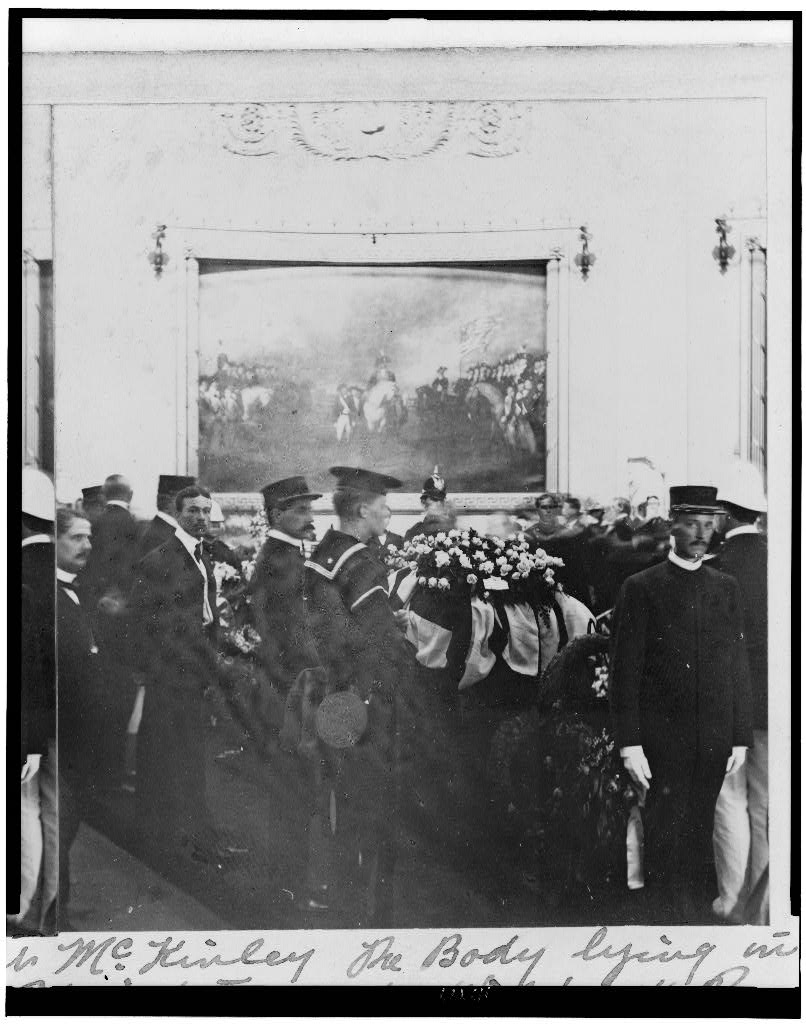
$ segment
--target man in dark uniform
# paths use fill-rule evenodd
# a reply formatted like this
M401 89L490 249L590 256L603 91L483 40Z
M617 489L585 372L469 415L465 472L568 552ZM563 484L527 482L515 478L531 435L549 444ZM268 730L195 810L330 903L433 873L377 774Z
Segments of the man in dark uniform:
M140 558L172 537L177 527L176 510L175 504L177 495L182 489L195 485L195 478L190 476L161 475L158 482L157 503L157 513L142 533L139 546Z
M446 483L439 473L439 467L435 465L433 474L424 481L420 499L425 511L425 518L415 524L407 530L403 540L407 541L426 531L426 521L429 516L440 517L446 511L447 489Z
M743 634L741 596L735 580L703 564L718 510L715 487L688 486L671 488L672 533L676 545L666 561L629 577L622 586L615 612L611 650L611 704L616 742L628 773L647 800L644 813L646 879L657 905L652 910L663 922L682 923L707 920L705 905L715 804L726 773L736 771L744 761L752 736L750 680Z
M205 800L205 689L218 681L215 641L217 626L216 590L212 567L203 552L202 539L207 531L211 502L209 492L197 485L182 489L176 497L177 530L139 563L130 601L136 665L147 683L137 751L137 815L145 831L155 835L169 853L186 846L194 859L211 862L222 858Z
M77 576L86 565L91 548L91 523L70 509L58 509L56 519L58 679L59 866L58 920L60 930L72 930L67 913L70 890L70 872L69 855L81 823L86 818L94 792L110 767L104 755L103 740L109 725L99 653L88 614L81 600L83 588Z
M280 726L285 700L302 670L316 665L317 659L307 632L303 609L305 558L304 542L315 538L311 503L322 495L310 491L304 477L296 476L269 484L262 489L267 519L270 527L266 540L257 557L254 572L249 585L250 601L256 628L262 640L256 655L262 674L258 712L261 719L275 731Z
M138 526L130 511L130 504L133 494L130 482L120 474L107 476L102 489L104 503L103 512L92 525L92 548L81 576L82 605L99 646L103 674L106 681L107 726L104 731L109 782L117 786L121 780L127 726L133 710L136 690L129 660L128 619L128 596L134 581L135 568L139 559Z
M357 839L357 857L363 906L357 924L387 926L391 923L394 858L393 826L395 815L397 743L397 703L415 668L415 652L399 630L389 603L386 572L367 548L367 541L385 531L386 491L403 485L395 478L360 469L335 466L331 471L338 481L333 500L340 527L328 531L306 564L306 602L311 630L321 664L326 671L328 696L317 711L318 734L340 750L323 788L330 790L336 813L330 815L342 840Z
M757 468L749 462L737 462L730 471L729 478L720 484L719 496L726 513L724 544L710 563L712 567L731 576L737 581L741 595L752 691L753 743L743 767L737 772L726 776L717 804L714 831L714 847L719 895L712 906L717 917L747 924L767 924L769 917L768 871L769 859L768 830L768 629L767 542L757 525L759 516L766 512L767 504L762 477Z

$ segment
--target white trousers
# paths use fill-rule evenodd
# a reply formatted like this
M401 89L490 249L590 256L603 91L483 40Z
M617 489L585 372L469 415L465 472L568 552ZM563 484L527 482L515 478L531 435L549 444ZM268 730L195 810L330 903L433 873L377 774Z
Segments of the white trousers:
M754 730L754 745L749 751L744 765L734 773L726 775L715 809L713 844L719 896L713 907L718 916L743 919L745 906L752 895L754 905L761 907L761 916L768 915L768 895L754 892L759 885L769 885L765 874L769 860L768 831L768 731ZM762 921L744 923L767 923Z
M8 915L7 920L11 923L24 925L28 930L43 931L47 911L58 892L58 799L57 766L55 745L51 740L47 755L42 758L39 769L33 777L21 785L21 871L20 910L17 915Z

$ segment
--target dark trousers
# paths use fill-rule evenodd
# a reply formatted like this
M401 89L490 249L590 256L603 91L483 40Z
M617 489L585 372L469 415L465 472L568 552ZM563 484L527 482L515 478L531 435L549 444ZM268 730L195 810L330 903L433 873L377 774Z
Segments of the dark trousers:
M213 839L212 828L206 800L205 705L202 693L189 689L178 691L156 683L147 685L137 747L137 816L141 828L160 842L181 843L188 841L203 845Z
M63 772L59 774L58 804L59 814L58 832L59 836L58 873L59 882L58 891L58 910L59 920L63 920L68 908L70 893L70 850L77 836L81 822L87 818L88 808L91 798L89 778L83 774Z
M340 891L336 899L349 898L350 890L356 894L349 902L357 908L356 927L387 927L392 924L395 857L394 830L397 816L396 741L395 705L374 697L369 709L369 724L364 738L353 748L337 751L320 746L323 757L314 768L314 808L309 827L309 860L307 884L310 890L333 885Z
M683 754L678 760L672 760L667 753L654 752L649 744L644 748L653 774L643 815L646 881L660 912L680 922L703 915L708 894L709 866L713 859L712 840L715 806L724 779L727 756L702 757Z

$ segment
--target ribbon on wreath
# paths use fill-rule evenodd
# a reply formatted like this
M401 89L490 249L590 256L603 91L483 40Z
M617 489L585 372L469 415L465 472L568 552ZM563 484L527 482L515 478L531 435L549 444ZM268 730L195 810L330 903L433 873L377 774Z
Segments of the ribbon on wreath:
M594 617L583 603L558 590L550 608L524 602L513 602L504 592L492 591L488 598L460 596L417 589L416 574L400 569L390 578L390 597L396 610L403 608L408 612L406 635L415 648L417 661L426 668L448 670L456 678L459 690L465 690L486 678L501 657L511 670L526 677L536 678L557 652L576 636L585 635Z

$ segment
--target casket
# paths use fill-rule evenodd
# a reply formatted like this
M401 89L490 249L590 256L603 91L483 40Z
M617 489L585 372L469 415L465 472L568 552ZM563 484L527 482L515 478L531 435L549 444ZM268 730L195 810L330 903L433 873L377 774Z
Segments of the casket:
M500 660L514 673L527 679L535 679L569 640L588 633L594 622L593 614L581 602L557 589L550 604L540 604L515 599L505 588L491 587L484 596L435 592L418 587L416 573L402 570L390 576L390 596L397 607L406 612L406 636L416 649L417 660L424 668L448 670L460 692L487 678Z

